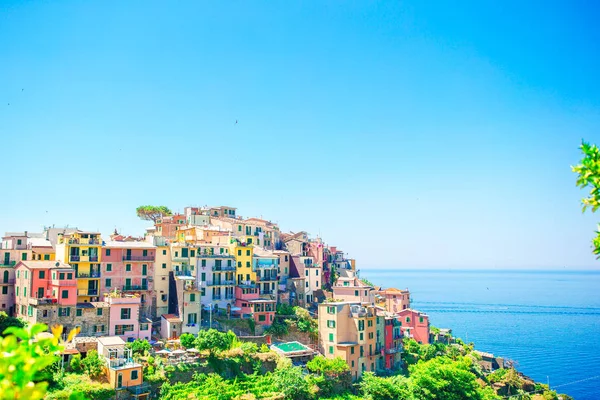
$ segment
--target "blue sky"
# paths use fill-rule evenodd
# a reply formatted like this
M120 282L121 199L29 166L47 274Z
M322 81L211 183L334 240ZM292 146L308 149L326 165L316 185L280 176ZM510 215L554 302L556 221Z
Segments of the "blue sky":
M4 1L0 7L0 133L3 162L0 231L40 230L43 225L68 225L109 232L116 228L127 234L141 234L147 223L137 220L134 210L139 204L165 204L178 211L187 205L222 204L237 206L242 216L262 216L279 222L283 230L306 230L344 248L364 268L541 268L545 267L598 268L589 246L599 215L581 215L579 202L584 193L577 189L569 166L578 162L581 138L600 143L600 31L596 24L599 8L594 2L380 2L358 1L300 2L291 1L177 2L133 1Z

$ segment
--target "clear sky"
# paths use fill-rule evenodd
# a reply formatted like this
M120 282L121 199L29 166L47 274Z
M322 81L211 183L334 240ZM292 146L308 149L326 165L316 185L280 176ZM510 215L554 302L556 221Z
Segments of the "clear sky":
M580 139L600 143L600 8L595 1L467 1L463 2L283 1L5 1L0 2L0 129L2 160L0 231L40 231L43 225L69 225L108 233L116 228L127 234L141 234L148 224L137 219L134 209L140 204L164 204L177 211L188 205L233 205L244 216L259 216L278 221L283 230L305 230L345 249L362 269L378 267L461 268L597 268L599 264L591 254L590 243L599 215L581 215L579 190L569 166L578 162Z

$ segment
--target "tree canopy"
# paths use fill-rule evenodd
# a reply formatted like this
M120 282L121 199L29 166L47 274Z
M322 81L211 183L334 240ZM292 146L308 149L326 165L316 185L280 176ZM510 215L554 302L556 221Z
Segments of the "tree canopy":
M581 188L590 188L589 196L582 199L582 211L584 212L590 207L592 212L596 212L600 206L600 151L598 147L582 141L580 148L584 156L578 165L572 167L572 171L578 174L576 185ZM600 259L600 224L596 235L592 242L594 254Z
M4 331L8 328L12 326L19 328L23 328L25 325L24 321L18 318L8 316L6 312L0 311L0 336L3 336Z
M168 207L164 206L158 206L146 205L137 207L136 212L137 216L143 220L147 220L155 222L164 216L168 216L172 215L172 211Z

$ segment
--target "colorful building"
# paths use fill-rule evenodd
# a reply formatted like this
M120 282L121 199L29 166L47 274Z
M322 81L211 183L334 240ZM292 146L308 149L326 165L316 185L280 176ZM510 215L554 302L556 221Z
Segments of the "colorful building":
M408 289L404 290L393 288L390 288L376 292L376 300L377 304L383 307L388 311L392 313L396 313L402 310L410 308L410 294Z
M150 340L151 336L152 320L140 314L141 296L137 294L128 294L118 291L114 291L104 295L104 301L110 306L109 329L108 334L112 336L118 336L127 341L133 341L136 339L143 339Z
M156 317L156 307L153 283L156 253L156 247L149 242L139 241L110 241L104 243L102 249L101 278L101 293L107 293L115 290L124 293L135 294L140 297L140 313L146 317Z
M340 357L345 360L350 367L353 379L359 379L365 371L376 371L382 349L378 347L377 334L377 319L374 306L353 302L324 302L319 305L318 319L320 348L325 357L330 358Z
M232 239L232 242L230 246L230 253L235 257L236 265L236 281L238 285L242 284L247 285L256 285L256 272L252 269L253 257L253 245L239 239Z
M97 343L98 354L104 362L105 366L106 377L110 386L118 391L116 398L127 398L131 397L142 400L147 399L150 393L149 386L143 384L143 370L142 365L133 360L132 350L126 347L125 341L120 336L110 336L106 337L98 338ZM127 395L119 392L128 392Z
M231 309L233 313L241 316L241 318L253 318L257 325L268 326L272 324L275 315L276 307L276 300L262 299L260 298L259 289L254 285L238 285L235 289L236 307Z
M357 277L353 271L345 269L342 269L337 272L339 272L339 276L332 288L334 298L339 300L373 304L375 299L375 291L373 287L366 284Z
M398 319L401 324L401 330L404 337L412 338L422 344L429 344L429 330L430 329L429 320L426 314L416 310L406 309L397 313Z
M15 315L32 324L37 323L44 323L50 326L57 324L63 325L67 331L79 324L75 321L77 301L77 289L75 275L75 270L68 265L57 261L20 261L15 268Z
M99 233L78 230L71 233L58 234L56 249L56 260L70 264L75 271L77 280L77 296L78 302L82 302L99 301L101 295L100 291L101 265L101 252L102 240Z
M274 254L273 252L259 247L254 247L253 268L257 276L257 284L259 288L259 293L262 298L271 299L277 299L279 281L278 277L279 269L279 256Z
M234 256L229 253L229 247L221 245L199 245L197 252L197 259L198 283L203 290L201 302L205 310L215 312L226 309L234 305L234 293L236 266L236 260Z
M155 252L155 258L153 280L154 291L153 295L152 304L156 304L154 316L160 316L168 313L169 299L169 276L172 271L171 252L170 246L165 245L163 246L157 246Z

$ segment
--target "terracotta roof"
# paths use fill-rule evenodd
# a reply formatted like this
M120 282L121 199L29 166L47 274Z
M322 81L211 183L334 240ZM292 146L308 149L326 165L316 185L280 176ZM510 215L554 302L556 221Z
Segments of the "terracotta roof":
M167 320L169 322L182 322L182 320L179 316L172 314L163 314L162 317L163 318Z
M51 268L66 269L72 269L72 267L68 264L63 263L58 261L20 261L16 266L23 265L31 269L47 269Z

